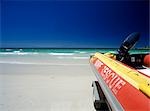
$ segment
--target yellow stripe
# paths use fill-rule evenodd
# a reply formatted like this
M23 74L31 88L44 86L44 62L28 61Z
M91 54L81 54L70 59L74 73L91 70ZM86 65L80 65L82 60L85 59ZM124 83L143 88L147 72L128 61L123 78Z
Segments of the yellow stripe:
M139 90L140 90L148 96L150 97L150 78L147 77L141 74L137 71L130 68L120 63L120 62L107 57L107 56L104 55L99 53L96 53L94 56L99 59L109 67L113 70L120 76L123 78L132 85Z

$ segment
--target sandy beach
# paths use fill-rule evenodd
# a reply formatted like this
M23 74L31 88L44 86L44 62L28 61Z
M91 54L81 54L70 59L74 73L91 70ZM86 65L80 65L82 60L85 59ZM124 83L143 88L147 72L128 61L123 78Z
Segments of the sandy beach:
M89 57L82 57L79 55L74 56L74 55L45 55L11 55L7 56L1 56L0 59L0 111L94 111L92 99L92 86L91 88L92 81L96 79L90 67L89 62Z

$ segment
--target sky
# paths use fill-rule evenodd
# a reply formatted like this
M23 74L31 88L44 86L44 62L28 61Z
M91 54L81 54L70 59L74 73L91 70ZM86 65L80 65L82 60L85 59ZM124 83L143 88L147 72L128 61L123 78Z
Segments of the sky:
M139 47L149 46L149 4L148 0L131 1L125 0L126 1L112 0L103 1L101 0L56 0L57 1L51 0L1 0L1 13L0 20L1 20L0 24L1 28L0 37L0 47L19 48L19 47L30 48L114 48L119 47L128 34L135 32L141 32L141 37L137 45Z

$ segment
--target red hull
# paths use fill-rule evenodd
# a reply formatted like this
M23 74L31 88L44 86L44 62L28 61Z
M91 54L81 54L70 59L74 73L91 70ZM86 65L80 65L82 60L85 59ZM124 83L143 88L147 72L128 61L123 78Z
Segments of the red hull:
M91 63L95 68L96 72L97 70L96 76L99 81L99 77L103 77L102 78L105 84L111 91L113 96L115 96L115 97L124 110L129 111L150 111L150 98L142 92L136 88L123 78L113 70L100 60L98 59L91 59Z

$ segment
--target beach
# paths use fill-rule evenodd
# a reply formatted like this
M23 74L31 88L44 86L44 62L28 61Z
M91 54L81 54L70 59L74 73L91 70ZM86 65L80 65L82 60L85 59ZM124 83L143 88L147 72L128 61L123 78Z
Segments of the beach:
M0 58L0 111L94 111L93 103L92 98L92 81L96 79L94 73L93 73L89 63L89 56L81 56L84 54L75 54L77 55L69 54L50 54L52 55L44 54L33 54L31 55L18 53L14 55L1 55Z

